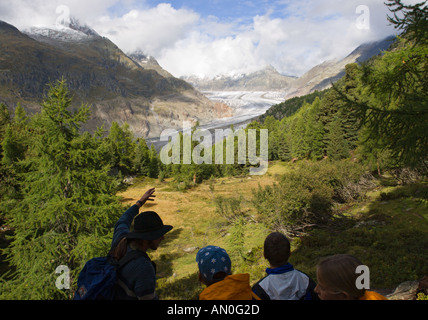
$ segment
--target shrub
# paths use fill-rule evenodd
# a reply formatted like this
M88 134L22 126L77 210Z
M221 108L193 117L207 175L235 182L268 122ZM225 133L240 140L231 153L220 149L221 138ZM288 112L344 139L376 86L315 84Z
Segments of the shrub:
M345 160L334 162L304 162L293 170L281 176L277 183L254 191L253 198L253 203L259 214L259 219L271 229L282 231L290 236L294 236L304 233L309 228L329 223L333 215L333 206L335 202L346 202L351 201L361 196L362 191L366 189L368 179L364 174L364 170L360 165Z
M219 215L225 218L230 221L233 221L239 218L244 216L244 214L241 208L242 197L238 199L236 198L227 198L220 196L216 196L218 197L215 197L214 201L216 205L216 210Z

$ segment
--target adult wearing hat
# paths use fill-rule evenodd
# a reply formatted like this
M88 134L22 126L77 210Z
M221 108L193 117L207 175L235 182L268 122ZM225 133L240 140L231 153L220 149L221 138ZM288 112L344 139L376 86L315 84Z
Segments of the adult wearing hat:
M136 204L132 206L124 213L116 224L114 230L111 255L117 260L127 255L133 255L134 259L118 270L118 284L124 290L117 290L116 299L121 300L133 299L146 300L159 299L155 293L156 281L156 265L151 260L147 253L148 249L157 250L164 237L165 234L174 228L169 225L164 225L162 220L156 212L150 211L139 213L140 208L148 201L154 201L154 197L155 187L147 191Z

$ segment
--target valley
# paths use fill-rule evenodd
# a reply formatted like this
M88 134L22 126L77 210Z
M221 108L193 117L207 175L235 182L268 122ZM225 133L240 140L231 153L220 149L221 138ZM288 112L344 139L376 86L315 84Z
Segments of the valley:
M252 119L265 113L270 107L294 96L300 96L329 87L343 75L346 63L361 62L379 53L390 45L390 39L362 45L345 58L326 62L311 69L300 78L282 75L273 66L268 66L261 70L248 74L210 78L185 77L176 78L160 66L154 57L147 56L140 51L125 53L109 39L101 36L94 30L78 21L72 19L69 26L49 27L34 27L22 31L5 22L0 21L0 102L8 106L9 110L13 111L19 102L29 114L38 112L49 85L64 77L73 96L73 104L75 108L82 103L90 105L92 110L90 119L85 125L85 130L92 132L103 125L108 130L113 122L117 122L121 125L127 123L135 136L144 138L155 144L162 131L169 129L180 130L184 121L194 124L198 123L205 128L212 129L243 125Z
M230 116L230 111L226 114L218 113L219 118L209 121L198 126L198 128L203 129L210 130L214 136L214 129L226 129L232 126L236 129L243 128L249 123L259 116L264 114L269 108L284 101L283 94L282 92L267 92L263 91L259 92L245 91L220 91L210 92L202 92L210 101L219 103L223 105L227 105L231 110L232 116ZM159 137L153 137L151 138L145 139L149 146L153 144L158 151L167 142L161 142Z
M159 233L154 242L140 242L157 266L150 280L161 300L196 300L204 287L199 281L195 254L206 245L219 245L227 251L232 261L232 274L249 273L251 286L267 274L266 268L285 267L285 260L317 282L317 264L322 258L339 254L350 254L370 269L369 289L390 297L390 293L403 282L422 282L428 271L428 130L426 59L428 54L427 29L428 8L418 5L396 9L387 21L402 34L387 38L363 37L339 51L327 32L322 40L334 52L303 64L300 51L269 50L282 59L249 61L254 67L233 69L227 64L232 52L212 50L211 54L220 54L220 67L206 59L186 41L173 42L164 40L163 51L144 52L137 46L121 48L109 38L120 40L101 28L99 32L73 18L51 26L41 25L19 29L0 14L0 232L0 300L72 300L76 290L86 292L87 286L76 283L82 269L91 258L106 256L111 252L111 241L121 216L150 188L156 188L156 198L144 203L143 211L157 211L165 224L175 226L164 238ZM264 255L264 239L274 231L283 233L291 242L291 257L287 253L269 267ZM360 299L363 292L341 287L343 279L335 279L336 298ZM418 287L403 300L428 300L428 288ZM153 289L138 292L140 282L129 279L137 296L152 297ZM57 269L65 266L68 271L62 288L55 279ZM144 40L155 43L159 36L150 26ZM235 136L221 144L212 145L233 132L229 128L235 129ZM170 49L182 53L176 61L166 54ZM191 134L194 139L176 138L179 131ZM175 144L168 150L163 148L171 135ZM152 54L172 69L165 71ZM160 9L175 12L170 5L161 4ZM350 268L350 283L355 283L355 271ZM251 53L255 46L238 48ZM391 7L401 4L401 0L391 0ZM298 54L299 60L290 59L290 52ZM137 276L145 283L148 272ZM190 57L193 68L183 62ZM321 49L311 44L311 53ZM252 173L261 166L263 174ZM125 253L125 246L113 251ZM235 43L239 36L227 38ZM137 223L132 228L141 233Z

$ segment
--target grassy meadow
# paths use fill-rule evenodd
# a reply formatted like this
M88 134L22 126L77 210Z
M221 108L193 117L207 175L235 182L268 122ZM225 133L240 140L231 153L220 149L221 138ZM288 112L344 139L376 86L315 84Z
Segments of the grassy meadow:
M158 250L149 254L156 263L158 272L158 294L162 300L195 300L203 289L197 278L197 266L195 259L198 249L208 245L217 245L226 249L230 254L234 273L250 273L252 284L265 275L264 270L268 266L262 251L264 239L272 231L258 221L258 215L252 203L254 190L261 186L272 185L278 176L285 173L297 164L275 162L270 164L268 173L262 176L230 177L206 181L184 192L176 190L169 179L162 182L156 179L144 178L136 178L133 184L120 194L124 205L132 205L148 188L156 187L156 201L147 203L142 210L153 210L159 213L165 224L172 224L174 228L166 237ZM339 205L335 208L336 218L327 226L312 229L307 235L292 239L292 254L289 260L296 268L308 274L316 281L315 269L318 260L322 257L339 253L347 253L355 255L370 268L371 288L391 291L402 282L419 279L428 274L428 186L426 181L403 186L399 184L391 177L376 180L376 186L360 200L350 204ZM239 226L219 214L215 199L219 197L240 199L239 210L245 214L245 221ZM238 231L240 244L237 251L236 236Z

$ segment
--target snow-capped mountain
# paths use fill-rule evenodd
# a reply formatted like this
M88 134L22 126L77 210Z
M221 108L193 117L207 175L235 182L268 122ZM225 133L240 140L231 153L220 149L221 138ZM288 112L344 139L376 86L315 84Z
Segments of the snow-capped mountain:
M278 92L282 92L284 98L288 99L297 96L302 96L313 92L317 90L320 91L329 88L331 84L343 77L346 65L352 63L365 61L387 49L394 42L395 37L389 37L380 41L372 42L363 44L357 48L345 58L326 61L316 66L300 77L293 77L280 74L274 67L268 66L264 69L247 74L219 75L213 78L203 78L195 76L187 77L182 78L196 87L199 90L209 92L225 91L234 92L244 92L259 91L270 92L274 91Z
M104 125L107 130L114 120L120 124L127 122L135 135L141 137L156 137L167 128L181 128L184 121L205 123L210 120L223 117L228 111L223 105L211 101L184 81L173 77L166 77L151 69L144 68L125 53L107 38L101 36L89 27L72 21L69 25L31 28L24 33L7 23L0 20L0 102L5 103L12 111L18 102L29 112L37 112L48 88L48 84L62 78L66 79L75 106L86 104L91 105L91 118L84 127L90 131Z
M193 85L198 89L204 91L285 91L293 82L296 78L282 75L272 66L267 66L266 68L252 73L246 74L239 73L228 75L219 75L213 78L187 77L181 78Z
M80 23L76 18L71 18L69 23L65 24L58 24L50 26L35 26L23 31L24 33L35 39L46 38L57 41L75 42L89 40L93 39L95 37L100 37L100 35L94 30L88 26Z

